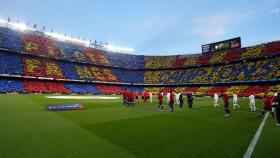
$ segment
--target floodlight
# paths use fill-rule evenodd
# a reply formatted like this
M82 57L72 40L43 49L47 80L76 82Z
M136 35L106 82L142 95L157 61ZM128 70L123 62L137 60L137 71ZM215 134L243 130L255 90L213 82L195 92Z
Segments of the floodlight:
M28 28L25 24L21 23L12 23L12 24L15 28L20 30L23 31L27 30Z

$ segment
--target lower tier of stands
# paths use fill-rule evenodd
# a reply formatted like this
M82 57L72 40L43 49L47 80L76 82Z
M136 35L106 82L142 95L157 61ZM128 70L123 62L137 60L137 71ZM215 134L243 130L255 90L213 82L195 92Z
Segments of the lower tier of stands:
M0 79L0 93L15 92L23 92L23 86L22 81L14 79Z
M70 90L66 88L62 82L51 82L37 81L27 80L23 80L24 90L25 92L38 93L70 93Z
M143 90L152 92L156 95L159 91L163 91L165 94L171 90L178 93L188 93L192 92L194 95L203 96L213 96L214 92L219 94L226 93L230 95L236 92L239 96L244 97L254 94L257 96L262 96L266 92L272 93L276 92L280 92L280 84L271 84L239 85L213 86L199 86L177 87L157 87L129 86L110 85L100 84L92 84L88 83L68 82L48 81L36 80L24 79L4 78L0 78L0 93L8 93L12 92L25 93L63 93L70 94L68 93L91 94L119 94L127 90L132 91L138 91L140 95Z

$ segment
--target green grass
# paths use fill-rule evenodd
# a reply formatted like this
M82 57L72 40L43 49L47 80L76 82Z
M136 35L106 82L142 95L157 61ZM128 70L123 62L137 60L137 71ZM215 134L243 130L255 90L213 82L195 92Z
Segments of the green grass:
M237 111L232 110L233 116L229 118L224 117L224 113L222 107L215 109L212 108L212 98L195 98L193 109L184 108L182 109L176 108L174 113L168 112L170 111L165 104L166 112L158 112L156 109L156 103L152 104L137 104L135 109L126 108L122 105L121 100L68 100L46 99L44 95L16 95L9 94L0 96L0 158L25 157L48 157L76 157L142 157L234 157L242 157L254 136L257 129L261 121L258 117L258 113L249 111L247 99L240 99L241 110ZM279 136L280 128L275 126L275 121L269 116L261 136L252 157L280 157L277 150L280 146L280 138ZM81 111L59 111L57 112L45 111L45 105L54 103L81 103L85 105L86 109ZM257 100L258 107L261 107L261 100Z

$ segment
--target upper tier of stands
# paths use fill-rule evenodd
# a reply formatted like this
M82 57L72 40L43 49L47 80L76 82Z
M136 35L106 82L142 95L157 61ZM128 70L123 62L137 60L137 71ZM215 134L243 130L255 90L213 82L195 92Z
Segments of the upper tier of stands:
M280 80L280 57L278 56L273 58L267 58L246 62L239 62L225 65L221 65L204 67L200 67L171 70L146 70L144 77L144 83L158 84L159 83L165 84L180 83L204 83L208 84L222 82L232 83L233 82L255 81L259 82L261 80Z
M220 63L225 62L262 57L280 53L280 41L276 41L244 48L227 50L220 52L214 52L206 54L187 55L167 56L149 56L115 53L97 49L82 46L77 44L62 42L53 39L46 35L34 32L24 32L24 33L4 27L0 27L0 48L9 49L7 50L18 52L48 57L56 59L68 60L83 63L88 63L96 65L115 67L137 69L158 69L173 68L195 66Z
M1 50L0 51L0 75L18 75L22 76L43 77L58 79L72 79L76 80L97 81L112 82L135 83L143 83L144 77L144 70L129 70L116 68L102 67L87 64L77 63L66 61L55 60L51 59L33 56L22 54L18 54Z
M279 54L280 52L280 41L273 41L275 42L271 42L264 44L256 45L254 46L237 49L232 49L224 51L218 52L214 52L206 54L187 55L167 56L145 56L145 68L175 68L182 67L195 66L211 64L216 64L224 62L228 62L233 61L242 60L261 57L265 56L269 56L275 54Z
M97 65L118 67L139 68L144 68L144 56L140 55L135 55L118 53L114 53L96 49L82 46L77 44L61 42L51 38L48 36L34 32L26 32L22 33L5 27L0 27L0 48L4 48L11 51L22 52L59 59L69 60L79 62L89 63Z

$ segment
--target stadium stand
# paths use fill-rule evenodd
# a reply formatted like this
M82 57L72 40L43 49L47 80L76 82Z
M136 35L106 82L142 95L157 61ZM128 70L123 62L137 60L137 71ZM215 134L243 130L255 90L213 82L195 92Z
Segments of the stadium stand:
M278 57L269 59L246 62L230 64L226 65L205 67L173 70L149 70L145 71L144 82L147 83L154 83L152 84L163 83L209 83L209 81L214 82L222 82L245 81L255 81L260 80L279 79L279 66L280 58Z
M248 96L251 92L257 95L261 95L266 91L270 91L279 90L280 72L280 40L248 47L231 49L203 54L168 56L149 56L115 53L99 49L87 47L78 44L58 41L38 31L33 32L31 31L21 32L4 27L0 27L0 76L5 76L6 78L0 80L2 85L1 92L10 92L15 91L19 92L44 93L82 93L105 94L120 93L124 90L140 91L147 90L157 93L160 89L166 93L171 90L178 92L192 92L196 95L207 95L211 96L215 93L237 93L241 96ZM138 86L131 86L137 82Z
M25 92L38 93L69 93L70 91L65 87L63 82L57 82L43 81L27 80L23 80L24 90Z
M273 41L275 42L271 42L267 43L267 46L264 50L264 54L267 55L276 54L280 52L280 41Z
M22 82L18 79L2 79L1 77L0 82L0 93L15 92L23 92L23 86Z
M51 77L60 79L64 78L62 71L59 66L58 61L53 60L49 60L42 58L33 57L25 55L23 57L24 75L40 77Z
M96 85L96 87L100 90L102 94L120 94L125 90L120 87L122 86L110 85Z
M267 89L272 85L257 85L253 86L250 86L246 88L243 92L239 93L239 96L248 96L252 94L255 94L257 96L261 96L265 94L263 93L267 91Z
M145 56L145 68L169 68L173 66L176 60L175 61L176 57L177 56Z
M222 62L226 54L226 52L220 52L218 53L213 53L213 54L209 60L209 63L213 64Z
M144 87L144 91L149 91L155 94L156 94L160 91L162 91L167 87Z
M128 83L143 83L144 81L144 71L142 70L126 70L122 69L112 68L112 73L115 74L120 81Z
M122 89L129 91L135 91L133 92L138 91L140 97L140 93L144 90L144 87L142 86L121 86Z
M199 60L199 56L197 55L195 56L190 56L186 57L186 59L184 65L185 66L195 66L198 60Z
M7 49L16 51L20 51L22 50L22 46L21 41L22 43L22 34L20 32L4 27L0 27L0 43L1 47Z
M92 84L84 83L68 82L64 84L66 88L70 90L71 93L89 94L99 94L102 92L98 89L97 89L96 85Z
M20 55L18 54L16 54L5 51L0 50L0 74L20 75L24 74L23 73L23 71L21 63L22 63L22 59Z
M177 56L175 62L173 66L173 67L177 68L175 67L180 67L184 66L184 64L186 61L186 57L181 55L179 56Z
M215 94L213 93L222 94L226 92L226 90L231 86L214 86L214 87L206 92L205 95L209 96L213 96Z
M45 38L39 35L32 34L26 33L24 33L22 38L23 38L22 42L24 49L23 51L33 54L41 55L46 56L53 57L57 58L58 57L57 50L54 44L54 41L48 38Z
M209 59L210 59L212 54L211 53L207 53L207 54L199 56L199 59L198 59L196 64L198 65L202 65L207 64L209 63Z
M62 61L59 62L59 67L60 67L63 73L63 76L65 76L65 78L70 79L78 79L80 78L78 74L77 73L74 63L70 62Z
M112 67L113 66L122 67L139 68L144 68L144 56L142 55L133 55L129 54L115 53L106 52L107 59L110 61Z

